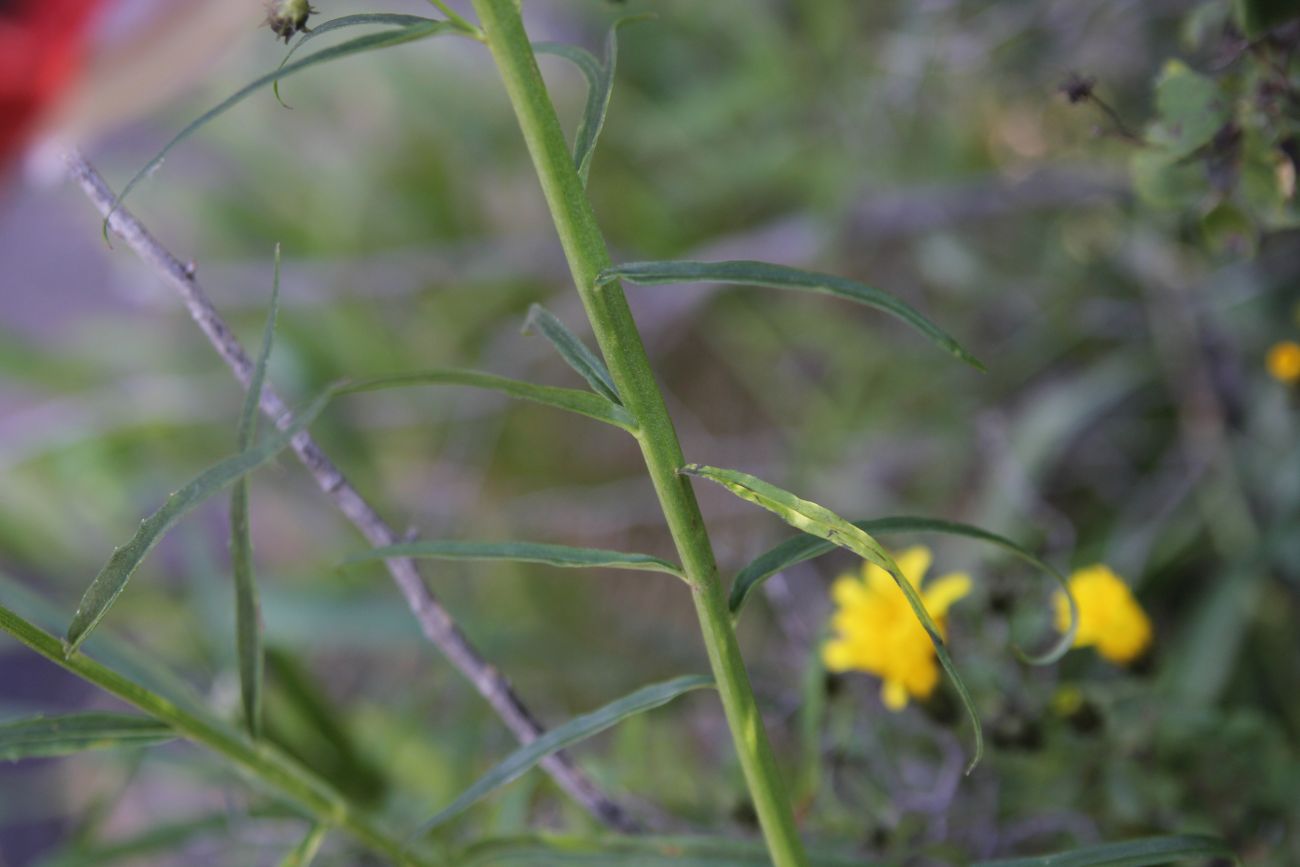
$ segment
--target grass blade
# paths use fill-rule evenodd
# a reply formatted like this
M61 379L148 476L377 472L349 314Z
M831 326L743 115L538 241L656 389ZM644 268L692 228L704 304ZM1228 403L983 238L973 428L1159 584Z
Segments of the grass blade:
M818 292L846 299L888 312L916 329L955 357L980 370L986 369L950 335L914 308L890 293L850 279L756 261L740 260L716 262L681 261L655 262L635 262L614 266L601 272L597 283L603 284L618 280L647 285L698 282L714 282Z
M1240 860L1224 841L1199 834L1143 838L1129 841L1094 845L1056 854L977 862L976 867L1152 867L1187 859L1225 858L1239 864Z
M349 27L370 25L393 27L409 27L441 22L430 18L406 14L386 13L364 13L344 16L323 22L302 35L288 51L279 68L283 69L296 52L309 41L333 31ZM284 104L279 91L279 83L278 78L273 84L273 91L277 100Z
M568 568L583 568L600 567L661 572L684 578L680 568L667 561L650 555L529 542L435 541L402 543L361 552L348 558L346 564L400 557L406 557L471 561L514 561L536 563Z
M87 750L125 746L147 746L175 739L177 735L168 725L146 717L98 712L53 716L38 716L0 724L0 760L13 761L26 758L63 756Z
M461 32L449 22L429 19L424 22L384 32L362 36L322 50L286 65L251 82L189 124L162 148L125 186L115 205L115 211L142 180L161 165L167 155L173 148L203 127L265 86L296 73L314 66L360 53L388 48L447 32ZM111 213L104 219L104 232L106 236L109 221Z
M236 648L242 702L246 725L251 736L256 739L261 733L261 698L264 667L259 597L254 570L249 520L248 480L245 475L236 481L232 490L230 509L232 575L235 592ZM279 303L281 248L276 244L272 293L261 345L241 409L237 430L237 448L241 453L251 447L256 430L261 395L273 343Z
M67 632L65 651L70 657L96 627L119 596L143 560L167 531L183 517L210 497L272 459L289 444L293 436L308 426L320 413L335 393L332 388L316 398L295 417L293 424L284 431L278 431L260 444L215 464L169 497L162 507L143 521L135 535L124 545L116 549L84 594Z
M539 304L532 304L524 325L524 332L535 329L552 344L562 357L595 391L616 404L623 405L612 377L601 359L548 310Z
M1002 536L972 525L939 519L905 516L884 518L853 522L853 526L870 534L928 532L959 536L986 542L1004 549L1045 573L1057 582L1069 603L1071 614L1070 628L1043 655L1031 656L1016 648L1016 652L1029 663L1039 665L1052 664L1071 648L1078 626L1077 606L1064 575L1020 545ZM737 616L749 595L768 578L792 566L823 555L837 547L833 543L806 533L787 540L756 558L738 573L732 585L729 604L733 616Z
M587 101L574 140L574 162L583 186L587 184L592 156L604 125L612 93L617 61L617 31L623 24L651 17L646 14L621 17L612 24L606 36L603 64L588 52L578 47L562 43L538 43L534 45L535 52L556 55L568 60L580 69L588 83Z
M459 385L497 391L513 397L569 411L610 424L632 433L637 431L636 425L631 415L623 407L613 404L602 396L579 390L540 385L477 371L448 368L355 381L342 387L343 393L351 393L421 385Z
M744 867L771 867L771 858L763 844L757 841L701 836L597 836L591 837L546 833L535 833L479 841L462 850L452 862L459 867L492 867L499 864L522 865L526 867L570 867L574 865L599 865L603 867ZM860 856L813 850L809 854L809 867L872 867L873 863Z
M889 554L871 535L818 504L804 500L785 490L745 473L695 464L690 464L680 471L685 474L705 478L720 484L738 497L772 512L797 529L847 549L888 572L902 591L917 618L929 636L941 664L951 681L972 723L974 732L974 752L966 770L968 775L982 758L983 750L982 728L968 689L953 664L938 626L928 612L917 590L902 572Z
M328 832L327 825L315 825L295 849L286 855L279 863L279 867L309 867L319 850Z
M421 826L418 833L425 833L441 825L493 792L516 779L547 756L605 730L633 715L656 708L687 692L713 686L713 678L702 675L689 675L645 687L587 714L576 717L516 750L442 810Z

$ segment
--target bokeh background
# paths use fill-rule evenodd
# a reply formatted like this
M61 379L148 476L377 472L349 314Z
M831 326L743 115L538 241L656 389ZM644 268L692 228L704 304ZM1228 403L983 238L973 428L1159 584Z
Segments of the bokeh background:
M949 615L954 654L972 687L992 744L983 765L962 777L969 735L950 694L890 714L869 676L826 677L814 662L829 610L828 583L855 565L834 554L773 579L741 620L741 640L808 838L885 863L946 864L1158 832L1222 833L1252 865L1300 863L1300 533L1300 445L1296 388L1268 374L1269 347L1300 338L1300 236L1293 230L1295 161L1287 190L1286 129L1295 143L1297 52L1233 36L1229 2L854 0L527 0L533 35L597 47L617 13L652 10L658 18L623 29L617 85L589 190L617 258L758 258L852 276L898 293L956 334L990 369L982 375L957 364L891 319L831 300L717 286L628 288L690 460L747 470L855 518L922 513L976 523L1019 540L1063 568L1104 561L1127 579L1156 625L1153 651L1123 670L1082 649L1047 669L1022 666L1009 644L1046 645L1053 631L1050 585L1026 566L969 543L933 539L937 571L971 571L978 589ZM580 385L539 338L519 334L529 303L541 302L588 335L513 118L485 51L468 41L442 38L319 68L284 83L288 111L261 93L186 143L135 193L132 207L180 257L191 258L217 306L252 344L266 312L274 244L284 245L284 303L270 377L298 399L338 377L464 365L555 384ZM167 493L231 450L241 393L176 299L123 247L105 248L92 207L60 174L48 147L11 172L0 198L0 599L61 632L89 578ZM420 634L382 568L339 568L363 543L289 456L252 479L253 532L271 657L269 707L273 737L355 797L408 824L428 816L513 747L511 735ZM390 521L429 538L515 538L670 554L670 546L632 442L579 418L452 389L348 398L313 427L325 448ZM0 864L273 864L303 828L201 750L176 745L0 766ZM687 593L662 575L442 563L426 570L431 586L531 706L553 724L654 680L707 668ZM238 705L224 503L217 497L164 540L106 620L97 650L155 678L176 678L233 717ZM615 793L669 816L674 827L755 833L717 702L697 693L580 747L581 764ZM167 53L151 79L192 84L93 100L69 121L90 157L119 188L178 128L284 56L252 9L200 49ZM1210 142L1155 169L1145 163L1172 108L1157 97L1174 57L1243 102L1244 150ZM536 771L442 832L448 843L539 828L590 830L590 821ZM114 704L6 639L0 639L0 718ZM727 574L789 534L780 522L716 490L699 490ZM541 60L570 129L584 100L583 80L561 59ZM1274 124L1283 131L1262 185L1249 186L1250 144ZM144 32L161 7L137 2L101 39ZM363 864L343 840L329 841L320 864ZM1072 105L1060 85L1092 78L1097 98ZM317 0L323 19L380 5ZM1269 80L1283 108L1253 113ZM392 1L383 10L421 12L427 5Z

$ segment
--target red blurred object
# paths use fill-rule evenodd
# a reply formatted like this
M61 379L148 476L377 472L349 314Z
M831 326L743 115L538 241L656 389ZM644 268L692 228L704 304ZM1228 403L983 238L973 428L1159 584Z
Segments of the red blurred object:
M61 96L72 81L81 64L90 21L103 0L0 0L0 166L6 165L23 147L44 114Z

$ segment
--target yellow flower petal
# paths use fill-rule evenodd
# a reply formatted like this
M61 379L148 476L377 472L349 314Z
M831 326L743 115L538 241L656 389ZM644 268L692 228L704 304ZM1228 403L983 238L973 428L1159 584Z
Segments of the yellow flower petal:
M888 709L897 712L903 710L908 702L907 690L901 681L889 679L883 682L881 694L883 702Z
M863 583L854 576L846 575L836 579L831 588L831 596L836 605L842 608L848 608L862 603L867 595L867 590Z
M914 546L902 552L895 557L895 561L903 575L915 585L920 585L929 569L932 561L932 554L929 548L922 546Z
M827 670L837 673L846 671L855 668L853 647L849 642L839 639L827 641L822 650L822 660Z
M1270 375L1279 381L1288 384L1295 384L1300 381L1300 344L1293 341L1283 341L1274 345L1267 354L1266 366Z
M1149 619L1125 582L1107 566L1099 564L1075 571L1068 581L1079 609L1079 625L1074 647L1096 646L1099 654L1109 661L1123 665L1137 659L1148 647L1152 638L1152 627ZM1068 604L1063 594L1058 594L1056 601L1056 621L1060 632L1069 627Z
M951 573L935 580L923 590L922 595L925 605L931 616L937 619L943 617L953 603L967 595L970 591L972 582L968 574L962 573Z

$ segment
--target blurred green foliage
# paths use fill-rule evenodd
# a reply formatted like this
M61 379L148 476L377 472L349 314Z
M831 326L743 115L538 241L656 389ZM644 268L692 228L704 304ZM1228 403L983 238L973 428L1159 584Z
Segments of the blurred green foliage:
M936 545L938 568L971 570L980 590L950 615L951 645L992 738L984 765L963 779L958 707L948 693L898 715L884 711L868 678L826 678L814 665L830 579L854 565L836 554L792 570L751 603L741 637L809 838L893 863L950 863L1172 830L1222 833L1252 865L1300 862L1300 535L1300 399L1263 370L1269 344L1300 334L1300 254L1294 181L1299 64L1292 30L1222 66L1223 45L1260 39L1268 4L796 0L634 0L616 5L528 0L535 34L597 46L612 14L653 10L657 20L623 30L618 81L589 190L618 257L763 258L859 278L897 293L952 330L990 368L986 376L935 359L933 349L889 318L834 302L745 289L629 288L690 459L751 470L855 519L908 512L974 522L1029 545L1062 567L1105 561L1131 581L1156 625L1156 648L1141 667L1121 671L1080 650L1049 670L1022 667L1007 645L1050 640L1049 597L1027 567L956 541ZM517 334L530 303L542 302L582 334L580 317L499 82L478 47L448 39L347 61L286 82L287 112L266 92L176 152L132 204L171 246L195 252L215 300L251 345L263 318L274 242L285 247L284 308L270 379L300 399L337 377L466 364L555 384L580 385L539 339ZM0 383L16 409L0 420L0 568L51 604L60 630L91 575L169 491L229 451L241 394L177 304L153 293L0 344ZM513 748L511 736L426 643L380 568L337 569L363 542L322 502L300 468L285 459L251 480L252 521L272 668L267 685L270 732L323 775L410 825L427 817ZM631 444L584 420L487 396L414 393L357 397L314 427L322 444L391 521L430 537L517 538L665 554L669 546ZM548 721L557 722L643 684L704 666L687 599L661 576L441 563L426 574L471 637ZM69 759L70 789L37 798L0 788L0 815L12 825L57 818L71 849L90 851L173 819L185 857L123 863L200 863L214 851L260 864L293 847L303 830L199 752L172 749ZM224 515L205 507L153 553L104 626L236 716L238 705ZM715 704L695 697L583 746L581 762L611 790L654 804L686 824L746 832L752 821ZM107 146L99 162L122 180L179 127L281 58L263 32L190 97ZM540 827L590 829L590 820L536 773L439 832L449 844ZM787 534L781 523L701 489L725 569L734 570ZM1070 72L1087 79L1143 144L1056 92ZM584 98L581 78L559 60L541 60L564 118L574 121ZM98 244L95 216L70 196L68 233ZM317 864L357 864L342 841L329 839ZM147 282L121 250L109 258L124 280ZM0 715L32 710L0 687ZM362 4L318 0L328 18Z

